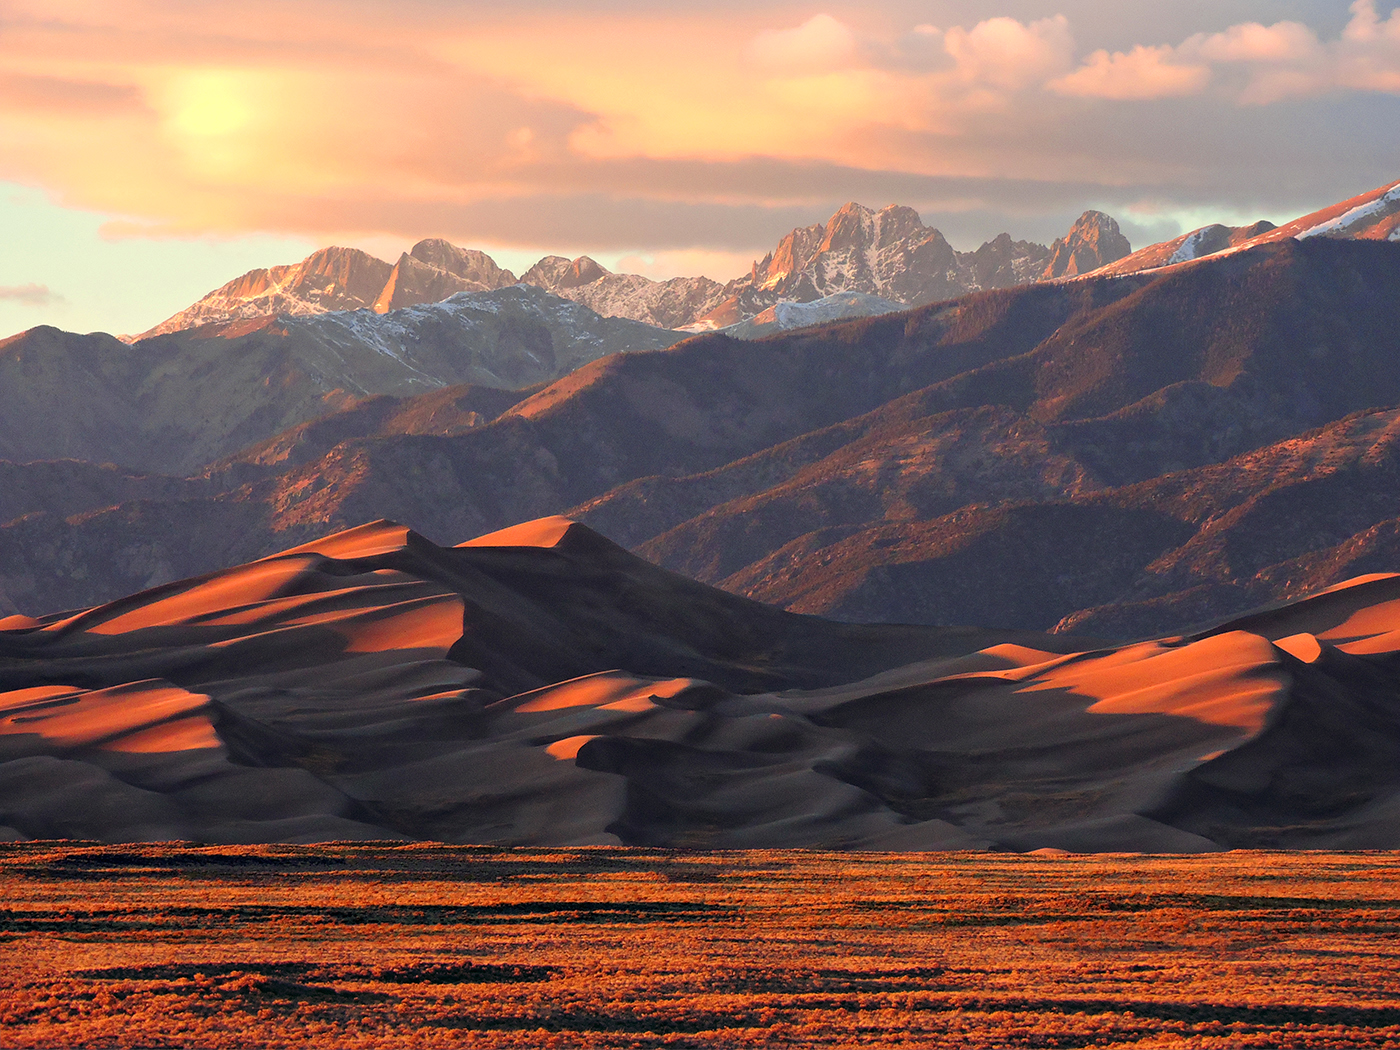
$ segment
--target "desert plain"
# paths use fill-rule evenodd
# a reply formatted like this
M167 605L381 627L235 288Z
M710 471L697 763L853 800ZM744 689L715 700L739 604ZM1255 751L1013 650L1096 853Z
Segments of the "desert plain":
M691 851L604 847L520 849L394 843L228 846L37 843L7 844L0 853L0 1043L7 1047L739 1047L1391 1047L1400 1045L1399 856L1386 852L1232 852L1193 856L775 851Z

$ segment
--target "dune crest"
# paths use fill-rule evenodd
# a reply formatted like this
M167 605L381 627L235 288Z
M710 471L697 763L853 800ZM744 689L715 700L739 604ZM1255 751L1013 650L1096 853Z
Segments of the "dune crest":
M566 517L554 515L519 524L461 543L457 547L530 547L551 548L557 546L577 523Z
M326 537L286 550L276 557L301 553L314 553L337 559L345 559L374 557L400 550L407 544L410 531L407 527L386 519L382 519L332 534Z

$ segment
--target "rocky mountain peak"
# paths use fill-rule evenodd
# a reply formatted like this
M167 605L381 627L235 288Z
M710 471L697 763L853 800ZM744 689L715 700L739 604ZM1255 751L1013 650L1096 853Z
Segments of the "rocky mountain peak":
M935 231L924 225L918 212L910 207L891 204L876 214L876 247L882 247L904 240L923 237Z
M520 277L522 283L535 285L556 293L564 289L577 289L612 274L587 255L573 260L560 256L545 256Z
M852 292L913 307L982 289L1006 287L1039 279L1085 273L1130 251L1113 218L1087 211L1054 250L1002 234L974 252L956 252L938 229L926 226L915 208L890 203L878 211L851 200L824 223L795 228L745 276L724 286L703 276L656 281L634 274L614 274L590 257L545 256L518 279L585 305L602 314L669 328L709 329L744 321L781 302L807 303ZM297 265L251 271L146 334L160 334L208 324L278 314L303 315L371 307L378 313L440 301L462 291L489 291L511 286L518 278L483 252L460 248L441 237L420 240L392 266L355 249L336 247L321 250Z
M849 202L837 211L827 223L818 251L838 251L846 249L868 247L874 236L876 212L855 202Z
M1046 279L1084 274L1128 256L1133 251L1130 244L1113 218L1101 212L1089 209L1074 223L1066 237L1058 240L1051 247L1051 255L1043 274Z
M234 279L136 339L198 327L206 324L278 314L301 316L331 311L364 309L374 304L391 272L390 264L358 249L334 246L318 250L299 263L252 270Z
M393 268L373 304L373 309L380 313L409 306L439 302L457 293L491 291L513 285L516 279L510 271L502 269L488 256L481 252L458 248L446 240L434 238L418 242L409 253L404 253Z
M554 294L582 304L604 316L634 320L664 328L677 329L690 324L714 308L722 298L723 286L705 277L680 277L658 282L636 274L614 274L586 255L573 260L558 256L547 256L523 274L520 282L543 288Z
M517 282L512 271L501 268L490 256L480 251L463 249L442 238L423 239L413 246L409 254L414 258L438 269L481 285L478 290L492 290L509 286Z
M575 287L591 283L610 274L610 272L588 256L582 256L572 261L567 278L567 287Z
M911 306L951 298L969 291L1019 284L1040 279L1051 252L1046 246L1012 239L1005 234L974 252L956 252L938 229L925 226L918 212L908 206L890 205L877 212L856 202L847 202L825 224L795 228L745 276L727 285L725 299L697 325L723 326L756 316L779 302L809 303L835 295L859 293ZM1087 217L1080 222L1086 226L1077 241L1099 236ZM1117 232L1113 219L1101 216Z

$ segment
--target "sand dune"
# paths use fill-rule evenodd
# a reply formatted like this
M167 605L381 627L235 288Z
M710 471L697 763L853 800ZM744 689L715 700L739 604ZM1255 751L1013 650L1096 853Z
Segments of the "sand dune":
M373 522L222 573L170 584L82 612L0 620L0 824L24 836L235 842L405 837L502 844L629 844L706 847L815 846L831 848L1204 851L1241 845L1400 846L1400 665L1400 575L1374 575L1189 636L1108 647L1063 635L843 624L785 613L687 580L644 562L568 518L534 520L445 549L392 522Z

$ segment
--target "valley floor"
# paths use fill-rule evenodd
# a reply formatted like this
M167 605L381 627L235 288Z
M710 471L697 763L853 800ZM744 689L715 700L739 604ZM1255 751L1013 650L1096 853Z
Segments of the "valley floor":
M1234 853L1200 856L690 852L613 848L525 849L388 844L226 847L26 843L0 846L0 1045L7 1047L751 1047L1392 1047L1400 1045L1400 853Z

